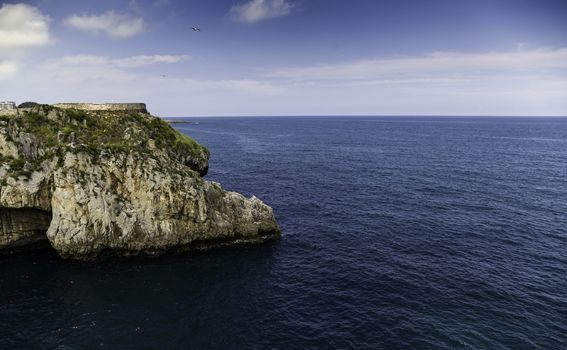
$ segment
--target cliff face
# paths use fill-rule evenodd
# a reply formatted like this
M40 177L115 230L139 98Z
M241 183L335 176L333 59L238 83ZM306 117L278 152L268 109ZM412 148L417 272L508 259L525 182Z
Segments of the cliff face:
M248 199L237 193L225 191L216 183L202 179L208 168L208 150L189 138L177 132L160 119L139 111L87 111L40 106L14 115L0 116L0 251L8 252L30 248L47 239L62 257L77 259L91 259L104 254L120 255L157 254L172 250L204 249L209 247L257 242L278 237L280 232L271 208L254 197Z

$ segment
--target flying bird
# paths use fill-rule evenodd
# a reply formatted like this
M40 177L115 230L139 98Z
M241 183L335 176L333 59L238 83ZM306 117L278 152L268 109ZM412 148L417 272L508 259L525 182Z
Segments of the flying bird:
M191 29L196 32L198 31L199 33L201 30L201 29L197 27L192 27Z
M162 75L164 74L160 75L160 76L165 78L166 77L168 76L166 75Z

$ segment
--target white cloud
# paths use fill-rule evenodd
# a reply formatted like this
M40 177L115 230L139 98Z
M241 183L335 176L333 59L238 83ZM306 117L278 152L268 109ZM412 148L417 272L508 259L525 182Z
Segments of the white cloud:
M18 49L45 45L49 43L49 18L45 16L35 7L23 4L3 4L0 10L0 50Z
M75 14L63 21L68 27L83 31L90 32L96 34L101 32L113 38L128 38L143 33L145 26L143 19L125 14L117 13L113 11L109 11L99 15L89 15L85 14L79 15Z
M87 55L76 55L74 56L64 56L46 63L52 70L63 69L73 67L105 67L111 69L117 68L122 69L138 68L151 65L162 64L172 64L182 62L190 59L191 57L187 55L141 55L119 58L112 58L107 56Z
M131 68L138 67L155 64L169 64L182 62L190 59L191 57L187 55L139 55L126 58L118 59L113 61L114 65L125 68Z
M251 79L216 80L204 80L184 79L180 79L179 82L187 87L191 87L200 90L210 90L208 91L220 90L238 92L244 92L259 96L280 96L284 91L284 89L269 83Z
M235 21L247 23L253 23L264 20L289 15L294 8L293 4L286 0L251 0L245 3L234 5L229 12L232 17Z
M271 96L279 94L282 90L267 83L251 79L226 79L222 80L202 79L197 79L178 77L164 77L153 74L133 72L129 69L160 64L171 64L188 60L191 56L183 55L144 55L121 58L112 58L105 56L82 55L66 56L47 62L39 68L45 73L49 72L51 79L69 82L94 81L98 84L105 82L114 87L116 83L132 83L143 81L152 82L147 86L153 90L155 85L163 86L174 86L184 91L190 90L199 91L209 91L216 90L245 92L265 96Z
M438 79L447 79L467 77L476 77L484 75L497 75L542 72L548 70L567 69L567 48L547 49L523 50L506 52L468 53L437 52L421 57L409 57L403 58L364 60L355 62L308 67L288 68L280 69L267 74L272 77L305 80L341 80L363 80L386 79L402 80L428 77Z
M9 81L11 95L5 97L16 101L30 100L47 103L83 101L106 102L140 101L147 103L151 111L159 115L182 115L187 113L206 115L228 115L242 112L248 107L258 105L261 101L273 99L285 92L283 88L274 85L268 82L251 79L200 79L182 74L169 74L165 77L161 75L160 65L178 62L188 59L186 55L148 55L117 58L104 56L79 55L63 57L47 61L41 64L27 64L28 69L21 69L19 74ZM247 112L254 113L253 109Z
M567 49L535 49L527 51L492 53L439 53L410 58L371 60L333 65L282 69L267 76L251 76L211 79L206 77L196 78L187 75L188 70L175 66L167 67L166 77L162 76L163 65L170 65L189 59L187 55L147 55L120 57L84 55L63 57L39 64L23 61L27 69L20 68L16 76L14 62L0 62L0 76L9 77L10 100L35 100L40 102L81 101L106 102L137 101L147 102L150 110L160 115L345 115L365 114L376 115L414 114L453 115L567 115Z
M567 48L552 49L519 49L514 51L479 53L463 53L439 52L417 57L404 57L388 59L373 59L334 64L277 69L265 75L266 79L293 87L287 98L294 101L296 106L302 105L305 114L408 114L464 115L567 115Z
M0 61L0 80L6 80L11 78L14 77L18 70L18 65L16 62L12 61Z

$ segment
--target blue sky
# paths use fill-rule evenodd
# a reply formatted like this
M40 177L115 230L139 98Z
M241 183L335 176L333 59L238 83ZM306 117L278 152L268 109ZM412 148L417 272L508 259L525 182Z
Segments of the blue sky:
M231 1L123 0L72 1L68 0L0 1L0 98L17 101L32 100L41 102L82 101L105 102L144 101L153 113L165 116L250 115L567 115L567 0L359 0L353 1L321 0L239 0ZM193 32L192 25L201 28L201 32Z

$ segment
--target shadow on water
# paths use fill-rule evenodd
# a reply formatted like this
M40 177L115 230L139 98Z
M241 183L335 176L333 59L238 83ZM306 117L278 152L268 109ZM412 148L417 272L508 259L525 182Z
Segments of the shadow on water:
M223 248L205 252L189 253L153 258L108 259L96 262L75 262L63 260L53 250L44 250L0 258L0 285L2 297L0 327L0 348L53 348L61 345L67 348L101 347L160 348L165 344L182 346L190 338L192 343L205 347L222 340L222 346L229 346L224 336L211 339L211 335L233 326L234 319L253 317L257 309L255 304L261 284L273 273L274 252L278 247L278 241L238 248Z

